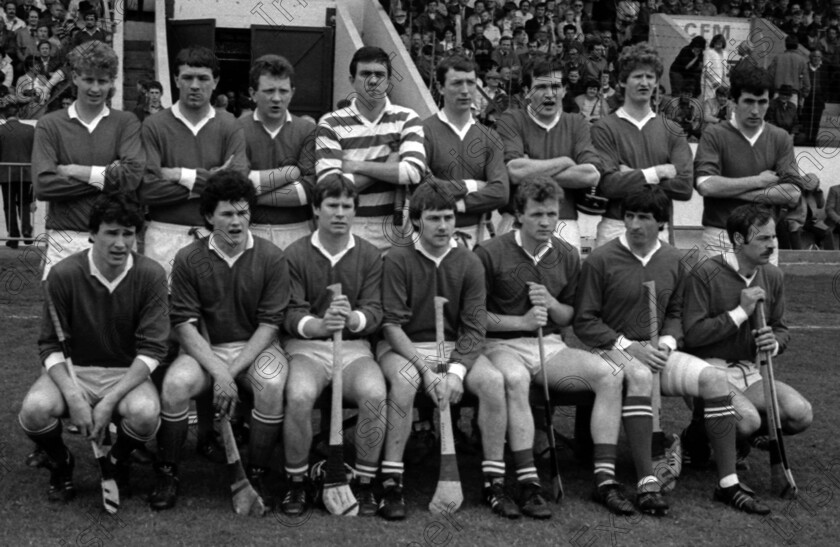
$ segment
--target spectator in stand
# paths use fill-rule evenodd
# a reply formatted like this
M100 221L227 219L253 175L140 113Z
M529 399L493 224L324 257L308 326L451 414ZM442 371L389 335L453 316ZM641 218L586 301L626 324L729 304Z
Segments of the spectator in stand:
M604 99L607 103L610 113L618 109L621 105L620 97L618 95L614 87L611 74L606 71L599 76L600 88L600 92Z
M15 44L18 61L22 62L28 56L33 56L37 55L37 39L36 34L39 21L39 12L35 10L31 11L27 20L28 24L26 27L18 29L15 33Z
M552 33L552 29L551 25L544 25L536 32L536 39L538 43L538 51L539 51L545 54L549 57L559 57L563 55L563 48L562 43L556 43L550 39L550 33Z
M421 32L432 32L437 36L442 36L446 27L453 27L453 23L451 19L443 14L438 10L439 6L437 1L431 0L426 5L426 11L414 18L413 24L415 29Z
M823 53L823 61L827 68L829 77L831 93L829 95L830 99L829 102L838 102L840 99L840 28L831 26L826 29L826 36L820 40L820 49Z
M797 107L801 106L810 92L810 79L808 73L808 62L804 56L798 52L799 40L795 35L788 35L785 39L785 51L773 58L768 68L768 72L773 80L774 89L778 90L784 85L790 86L793 92L789 100Z
M758 67L758 61L753 56L753 49L748 40L745 40L738 45L737 52L740 56L740 58L736 65L730 70L730 80L734 77L736 73L745 70L749 70Z
M600 91L600 82L596 79L586 79L584 86L586 92L575 97L575 101L581 114L591 123L607 116L610 112L607 102Z
M6 48L2 45L0 45L0 73L4 75L3 83L8 89L14 85L14 76L13 61L6 52Z
M528 52L528 45L529 41L527 31L521 26L514 29L513 36L513 49L514 53L517 57Z
M573 9L565 9L561 19L557 24L557 28L562 28L563 35L565 40L576 41L582 42L584 37L583 31L580 25L575 21L575 13Z
M584 79L599 79L601 74L605 72L612 72L612 67L606 58L606 50L601 39L596 37L588 42L590 48L590 52L583 65L583 75ZM581 0L575 0L578 2Z
M793 94L793 89L789 84L785 84L778 88L778 92L777 97L771 100L765 119L768 122L786 131L792 136L797 134L799 125L798 120L798 109L795 103L790 100Z
M723 122L729 120L731 116L731 104L729 101L729 89L724 87L719 87L715 93L715 99L711 100L707 100L703 102L703 125Z
M686 11L680 3L679 0L665 0L665 2L659 7L658 12L663 14L670 15L685 15Z
M11 0L4 3L4 15L6 27L9 31L13 33L22 28L27 26L23 20L17 16L17 6L15 2Z
M465 46L474 52L474 58L479 70L479 74L484 74L492 67L492 61L493 45L484 35L484 26L481 22L474 26L475 32L473 37L466 42Z
M581 76L584 74L584 67L583 46L578 42L574 42L569 46L567 48L567 55L565 61L566 69L567 71L572 68L576 68Z
M721 34L716 34L712 38L708 49L704 51L703 62L703 93L702 100L714 99L716 89L721 86L728 87L729 83L728 66L726 58L723 53L726 46L726 38Z
M20 106L20 115L22 119L39 119L46 111L46 104L49 98L51 88L49 84L49 80L41 73L34 57L29 56L24 60L24 64L25 73L19 77L15 87L16 91L16 100Z
M614 22L613 29L615 33L617 43L620 47L646 41L648 37L648 30L643 23L638 22L641 10L639 2L632 0L621 0L616 5L616 15Z
M500 29L492 20L492 14L486 10L480 15L481 22L484 26L484 36L490 41L494 48L498 47L502 34Z
M566 97L568 98L568 102L574 104L574 98L578 95L585 92L585 87L584 89L580 68L572 64L568 64L565 66L565 70L567 81L567 90ZM569 111L578 112L576 108Z
M573 0L570 4L574 14L573 21L581 29L582 33L589 33L593 30L589 15L584 10L584 4L583 0Z
M161 83L157 81L151 81L146 83L146 99L143 103L139 105L132 111L142 123L145 118L165 109L161 103L163 88Z
M15 33L9 30L3 17L0 17L0 46L10 51L13 51L15 46Z
M740 17L747 18L752 18L755 14L754 8L752 4L748 3L743 3L745 4L741 4Z
M521 25L521 22L517 22L516 18L515 18L516 4L512 2L506 2L501 11L501 16L497 19L496 24L499 28L503 36L512 36L515 27Z
M455 38L455 32L454 27L448 27L444 29L443 35L443 39L438 43L438 50L444 53L448 52L452 50L456 47Z
M29 165L19 168L0 168L0 189L2 193L7 233L12 238L26 237L24 244L31 244L32 228L32 216L30 210L33 200L31 171ZM18 118L18 107L14 104L8 104L3 109L3 119L0 123L4 127L0 128L0 162L29 164L31 162L34 136L34 129L31 125L21 123ZM17 249L19 241L12 239L6 242L6 246ZM20 228L18 224L18 215L20 219Z
M689 83L692 87L692 96L696 97L700 96L703 70L703 54L706 47L706 41L704 37L700 36L695 36L688 45L682 48L672 63L669 70L669 76L671 88L680 90L684 89Z
M546 54L540 51L539 50L539 45L538 40L534 39L529 41L527 51L518 56L520 66L524 67L529 64L545 59Z
M784 32L789 35L793 35L797 37L800 43L805 44L807 41L807 26L804 22L801 10L798 10L791 12L790 16L780 28Z
M804 145L817 146L817 138L820 126L820 122L826 103L829 99L830 83L828 68L823 62L823 53L817 49L810 52L809 59L808 72L811 91L802 108L800 119L804 136Z
M87 42L96 40L105 43L107 39L107 32L97 26L97 14L92 10L83 13L84 27L76 32L71 39L71 43L72 47L76 47Z
M486 2L483 0L476 0L473 6L472 13L466 18L465 27L465 36L472 37L478 32L474 29L474 26L481 23L481 14L486 11Z
M694 0L694 9L697 14L702 16L709 17L714 17L718 15L718 10L716 6L710 1L706 2L703 0Z
M495 49L491 56L491 62L495 67L500 69L505 67L512 68L518 66L518 59L513 50L513 40L510 36L505 36L500 39L498 48Z
M30 12L34 10L34 11L38 12L39 17L43 16L45 10L40 6L41 2L37 2L37 3L33 0L20 0L17 9L17 16L25 20L28 16Z
M519 4L518 10L515 12L515 16L522 21L523 26L528 21L534 17L534 15L531 10L531 5L529 0L522 0Z
M485 117L490 106L495 104L498 111L498 106L506 95L504 91L499 87L501 79L499 71L492 69L486 73L483 87L478 85L476 91L474 104L476 105L480 117Z
M551 24L551 17L546 12L546 6L545 2L540 2L535 5L535 12L533 18L525 22L525 27L531 39L536 38L537 32L545 26Z
M53 86L64 79L63 70L60 75L62 64L60 60L52 54L52 43L48 40L40 40L37 45L37 52L36 63L39 64L39 71L50 81Z
M684 87L678 97L673 97L664 107L664 116L678 124L686 135L690 142L698 142L702 132L704 119L702 107L699 101L692 96L693 87L689 84L684 84Z

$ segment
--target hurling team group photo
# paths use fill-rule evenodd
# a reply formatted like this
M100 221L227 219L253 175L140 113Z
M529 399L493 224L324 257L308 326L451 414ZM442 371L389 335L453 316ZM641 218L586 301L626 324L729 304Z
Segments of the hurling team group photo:
M657 104L668 65L650 41L625 42L610 62L616 107L592 120L588 106L569 112L576 86L560 53L522 58L517 89L500 107L497 72L468 49L430 46L429 89L438 109L424 120L411 105L392 101L397 80L391 52L367 41L333 69L353 90L318 118L294 112L298 68L278 51L251 60L242 96L227 101L223 64L213 49L194 44L172 52L170 85L148 80L136 112L110 106L123 57L91 28L63 61L73 95L30 125L21 122L28 103L2 100L1 152L30 140L18 161L31 166L31 201L45 207L45 242L38 285L37 349L29 345L27 390L13 395L17 422L4 442L25 447L26 461L7 461L52 508L92 507L114 516L129 509L157 516L197 510L195 519L215 519L194 494L206 482L242 518L316 514L393 521L424 519L477 507L491 522L561 521L577 506L596 504L604 522L619 516L666 522L692 511L681 498L683 476L704 469L698 495L716 515L736 514L746 526L757 526L800 493L785 448L814 421L812 406L796 376L773 370L792 340L778 247L796 209L831 172L807 173L797 166L792 134L764 118L780 94L778 72L745 62L726 75L726 115L693 136ZM688 202L696 191L703 223L693 250L676 247L674 202ZM576 414L574 440L556 432L554 419ZM597 217L594 238L586 237L581 214ZM532 7L525 1L500 3L499 14ZM161 94L172 87L171 107L161 105ZM586 489L569 479L586 472ZM194 472L198 461L213 472Z

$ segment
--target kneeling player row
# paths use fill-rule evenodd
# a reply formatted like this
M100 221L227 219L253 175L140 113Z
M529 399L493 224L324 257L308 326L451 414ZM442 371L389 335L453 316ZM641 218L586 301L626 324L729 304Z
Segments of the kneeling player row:
M666 466L653 470L651 393L655 373L661 377L661 394L690 396L704 400L703 421L716 456L719 478L714 498L752 514L770 511L736 476L736 440L758 432L765 403L753 361L756 351L783 351L787 343L780 270L766 263L773 246L773 216L760 208L741 207L730 218L729 233L736 252L689 268L681 252L657 240L671 203L657 186L646 186L624 199L625 234L596 250L581 267L577 253L554 235L562 193L550 178L537 178L518 187L515 202L520 229L481 244L475 253L453 244L455 205L429 185L421 185L411 198L410 220L417 235L412 244L393 248L383 259L374 247L349 231L358 200L354 187L339 176L318 183L313 204L319 229L282 251L248 230L254 188L242 175L224 170L211 177L201 197L202 214L213 233L178 251L173 269L171 306L166 305L164 273L157 263L129 252L142 218L126 196L101 198L89 223L94 247L56 264L48 279L50 292L69 335L82 382L70 383L51 323L46 318L39 348L47 370L28 393L19 418L23 427L51 458L51 498L72 496L72 458L61 440L59 417L67 413L84 432L96 438L117 411L123 418L109 461L125 478L128 453L158 432L158 480L149 502L156 510L174 506L179 489L178 466L186 434L188 402L212 386L214 402L223 413L232 413L240 387L254 393L249 453L249 478L266 499L272 498L264 483L273 448L282 430L290 487L280 505L289 515L306 511L312 407L335 374L330 336L343 333L343 396L359 406L360 424L388 420L383 454L357 437L355 489L362 513L398 520L406 515L402 493L403 457L415 393L423 386L439 406L459 402L465 389L478 397L486 500L494 511L506 517L552 515L534 468L533 425L527 394L531 380L556 386L581 377L581 389L595 392L593 420L595 498L617 514L668 512L663 487L672 486L675 473ZM629 438L638 479L634 508L615 479L616 442L622 418ZM790 387L778 383L787 433L803 431L811 422L811 406ZM160 400L147 376L165 358L168 315L181 352L165 373ZM521 496L515 503L503 487L505 435L513 452ZM559 332L569 324L591 352L567 348ZM769 326L752 329L748 319L762 299L767 305ZM441 317L444 344L436 344L435 296L448 300ZM385 492L377 504L373 486L378 472ZM327 286L341 284L341 295L329 295ZM441 378L435 368L447 362L448 374ZM367 340L375 333L382 335L375 349ZM656 290L648 297L643 286L652 282Z

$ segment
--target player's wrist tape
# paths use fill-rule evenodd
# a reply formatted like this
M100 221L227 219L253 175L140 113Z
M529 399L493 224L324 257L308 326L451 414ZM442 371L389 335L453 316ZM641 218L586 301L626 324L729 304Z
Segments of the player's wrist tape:
M448 367L447 374L453 374L458 377L461 382L463 382L467 371L466 367L462 363L456 362L449 362Z

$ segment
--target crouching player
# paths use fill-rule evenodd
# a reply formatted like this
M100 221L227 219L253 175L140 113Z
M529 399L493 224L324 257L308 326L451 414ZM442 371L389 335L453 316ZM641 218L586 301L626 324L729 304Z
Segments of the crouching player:
M484 459L482 469L485 479L485 499L495 511L510 516L518 516L516 505L504 491L504 437L506 426L506 414L502 374L481 354L485 333L485 288L483 271L479 259L470 251L457 245L453 239L456 208L452 196L438 193L432 184L423 184L412 195L409 216L418 238L412 246L395 247L386 255L383 270L383 340L377 349L377 356L389 385L388 424L384 457L381 468L384 490L379 512L387 520L405 519L406 509L403 494L403 455L411 426L412 408L417 390L423 387L437 405L446 400L455 405L461 400L465 387L479 398L478 423L481 431ZM444 309L445 344L440 356L436 341L434 296L449 299ZM449 361L449 370L443 381L435 371L440 360Z
M752 205L743 205L734 209L727 220L727 232L734 251L704 261L687 281L683 319L686 350L706 360L726 374L736 394L732 401L740 418L737 424L739 440L745 441L752 435L752 443L762 447L761 437L767 434L765 413L767 408L760 373L754 362L756 351L770 351L775 355L784 351L790 338L784 319L784 284L782 272L770 262L775 246L775 224L772 210ZM813 418L811 404L790 385L775 381L783 432L789 435L800 433L809 427ZM757 306L762 300L766 310L767 326L759 331L751 319ZM739 505L743 496L737 493L733 496L721 495L722 502ZM749 452L749 443L743 442L739 448Z
M288 265L284 253L268 241L254 236L249 232L250 211L255 199L255 188L244 175L235 171L221 170L210 177L200 199L200 212L211 235L182 248L175 256L172 278L172 302L170 320L183 351L170 366L163 381L161 425L158 437L157 483L149 505L158 510L174 507L178 492L178 469L182 446L187 436L189 401L212 387L214 404L222 414L233 415L238 401L238 385L253 395L254 407L250 416L249 464L245 472L267 506L271 507L271 498L265 486L271 455L280 433L283 417L283 395L288 365L276 336L289 300Z
M604 360L624 371L626 390L622 414L638 478L636 503L641 512L659 515L667 513L668 505L661 493L662 482L671 480L670 468L664 464L654 472L651 456L652 422L651 393L653 373L660 374L662 395L700 397L705 402L705 425L715 451L719 483L715 496L747 512L766 513L770 510L754 498L750 490L739 483L736 468L735 436L736 420L726 373L697 358L676 350L682 340L682 298L685 276L683 254L657 237L669 218L671 201L660 186L648 185L629 194L623 199L622 212L626 228L626 233L596 249L583 265L576 303L575 332L585 344L599 349ZM649 302L643 283L654 280L656 287L656 319L649 317ZM654 319L658 328L658 347L651 343L649 329Z
M623 495L614 475L617 442L620 422L623 373L591 353L566 347L559 329L571 323L580 266L579 256L571 246L552 235L558 221L562 191L552 178L540 176L519 185L513 201L519 229L482 244L476 251L484 266L487 286L488 335L485 354L505 378L508 418L508 437L521 487L520 504L523 514L537 518L550 518L551 512L542 495L533 457L534 423L529 401L529 389L532 379L541 384L539 347L536 330L543 327L548 387L562 386L594 391L596 396L591 424L594 447L596 500L618 514L633 512L633 506ZM571 378L584 380L577 386Z
M39 341L39 351L45 370L26 395L19 416L20 423L25 432L48 456L45 465L50 471L49 500L67 501L76 495L72 480L74 458L63 442L61 418L68 417L88 439L101 439L113 417L120 419L117 438L108 458L121 492L128 493L129 453L152 439L158 427L160 405L157 393L149 377L165 354L169 328L165 273L157 263L133 252L136 234L143 225L143 213L136 200L126 194L102 194L94 200L89 221L91 248L72 255L54 266L47 276L47 287L72 353L78 384L71 379L46 302Z
M359 198L354 184L342 176L325 177L316 187L313 206L318 228L312 235L299 239L287 248L291 281L291 302L285 321L285 330L294 337L283 344L291 359L287 389L288 413L284 428L285 465L291 486L282 503L282 510L291 516L304 513L309 503L306 481L309 451L312 440L312 409L317 399L330 382L333 374L333 332L343 332L343 396L359 406L359 425L356 429L356 460L354 489L360 515L374 516L377 509L372 482L375 477L382 443L365 442L365 424L374 424L385 419L377 414L385 402L386 388L382 372L373 357L367 337L377 331L382 318L381 293L382 262L380 252L370 243L350 232ZM341 296L332 297L326 287L335 283L341 283Z

